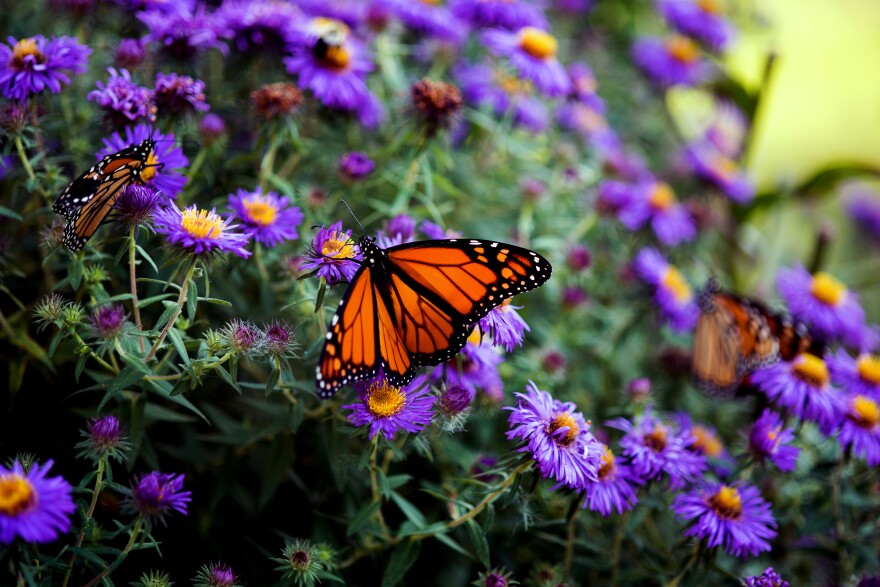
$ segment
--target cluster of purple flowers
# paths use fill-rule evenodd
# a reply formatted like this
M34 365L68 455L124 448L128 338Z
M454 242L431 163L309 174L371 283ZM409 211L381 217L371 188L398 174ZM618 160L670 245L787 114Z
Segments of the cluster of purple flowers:
M88 94L88 99L97 103L115 125L121 126L143 120L155 122L157 114L170 115L183 115L210 110L206 101L204 82L188 76L182 76L175 73L168 74L157 73L153 89L140 86L133 80L130 72L124 68L117 69L107 68L110 76L106 84L98 80L97 89Z

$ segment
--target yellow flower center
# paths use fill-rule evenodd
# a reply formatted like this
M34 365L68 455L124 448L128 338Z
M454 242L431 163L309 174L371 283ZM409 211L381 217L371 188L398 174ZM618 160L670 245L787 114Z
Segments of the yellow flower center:
M829 274L824 272L818 272L813 276L810 291L814 298L827 305L834 306L841 302L847 293L847 289L845 285Z
M371 414L378 418L385 418L393 416L401 412L405 406L406 396L402 388L395 387L384 382L376 382L371 385L367 392L367 407Z
M829 372L825 361L821 358L809 353L803 353L794 360L793 371L796 376L803 381L817 388L824 388L829 382Z
M519 31L519 47L529 55L537 59L545 60L555 56L558 48L558 42L553 36L542 30L532 27L525 27Z
M434 6L441 5L443 2L443 0L419 0L421 3Z
M322 246L321 252L323 256L330 256L339 259L352 258L354 255L353 241L347 234L334 231L325 241Z
M709 14L720 14L723 12L723 8L722 3L717 0L697 0L696 4L697 4L702 11Z
M857 395L851 401L851 417L862 427L868 429L876 428L880 422L880 405L872 399L863 395Z
M32 485L28 479L12 472L5 475L0 476L0 514L7 516L16 516L26 511L30 508L36 505L37 496Z
M708 498L707 502L719 517L726 519L738 519L742 513L742 502L740 494L736 488L724 485L714 494Z
M676 35L666 42L666 48L669 54L676 60L682 63L690 63L698 59L699 55L699 48L697 44L686 37Z
M692 291L681 273L670 264L666 269L661 280L662 285L665 289L673 294L677 302L682 303L689 301L692 297Z
M559 446L568 447L574 443L580 431L579 427L570 413L566 412L562 412L552 419L548 425L546 431L548 434L552 434L561 428L568 427L567 432L562 436L555 436L554 439Z
M709 162L709 167L724 180L730 180L736 175L738 167L735 161L721 154L713 154Z
M25 66L25 61L28 56L32 56L37 64L43 64L47 59L44 53L38 48L37 41L32 38L26 38L19 41L13 48L12 55L9 62L13 69L21 71Z
M192 236L196 238L209 239L213 240L221 237L223 230L223 219L214 212L192 208L182 211L181 227L185 230Z
M653 431L645 435L643 439L643 445L655 452L660 452L666 448L667 444L667 431L666 427L658 423L653 430Z
M347 49L343 45L337 46L329 46L319 60L322 66L333 71L341 71L346 69L350 63L351 57Z
M514 95L529 94L531 91L531 86L530 82L522 80L500 71L496 71L494 75L496 84L506 93L510 95Z
M857 361L857 371L860 378L865 381L872 384L880 384L880 356L864 354L860 356Z
M154 177L160 167L158 158L155 149L150 152L140 176L140 182L145 183Z
M275 205L265 198L255 195L246 198L243 202L244 208L248 218L251 222L260 226L266 226L274 224L276 220L278 211Z
M695 438L692 447L702 453L712 457L717 457L723 452L724 446L720 439L709 429L701 425L693 425L692 432Z
M676 198L674 192L668 184L661 182L657 182L654 186L649 197L649 202L652 208L659 211L665 210L672 206L676 202Z
M604 446L600 464L598 471L598 478L603 479L613 472L615 467L615 458L613 453L608 446Z

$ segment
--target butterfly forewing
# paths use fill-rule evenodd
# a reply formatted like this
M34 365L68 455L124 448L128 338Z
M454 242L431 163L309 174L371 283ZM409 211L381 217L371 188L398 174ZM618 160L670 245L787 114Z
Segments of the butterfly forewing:
M516 246L490 241L463 239L422 241L381 249L369 239L361 239L363 265L353 279L333 318L318 365L316 377L320 397L330 397L342 385L375 376L381 368L386 378L394 385L403 385L412 380L418 366L439 364L452 358L460 351L477 321L506 299L518 293L536 288L548 280L551 272L551 265L537 253Z

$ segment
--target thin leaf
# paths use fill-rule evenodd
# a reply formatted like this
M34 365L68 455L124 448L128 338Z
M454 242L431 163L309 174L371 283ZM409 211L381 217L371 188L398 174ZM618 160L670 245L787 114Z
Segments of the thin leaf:
M417 559L421 548L421 542L410 539L399 544L395 549L391 556L382 578L381 587L392 587L400 584L406 573Z

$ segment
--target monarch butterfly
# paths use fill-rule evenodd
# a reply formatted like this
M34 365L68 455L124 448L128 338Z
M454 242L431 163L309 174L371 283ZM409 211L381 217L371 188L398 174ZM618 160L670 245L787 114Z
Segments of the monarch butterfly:
M53 211L67 219L63 237L63 243L71 252L80 250L103 222L111 210L118 196L124 188L135 182L142 183L141 176L155 147L155 140L147 139L138 144L127 147L115 153L107 155L67 186L53 204Z
M392 385L401 386L412 380L418 366L433 365L449 360L460 351L477 321L506 299L518 293L539 287L549 279L552 269L548 261L537 253L520 247L493 241L470 239L431 240L414 242L381 249L371 238L365 236L358 241L364 259L341 300L331 322L316 370L318 396L329 399L342 385L376 376L380 370Z
M789 315L783 312L774 312L758 301L722 291L717 281L713 278L700 294L698 302L701 312L695 331L691 370L697 386L713 395L728 397L749 388L748 375L756 368L772 364L781 359L788 361L803 352L823 347L822 343L811 336L804 324L793 320Z

